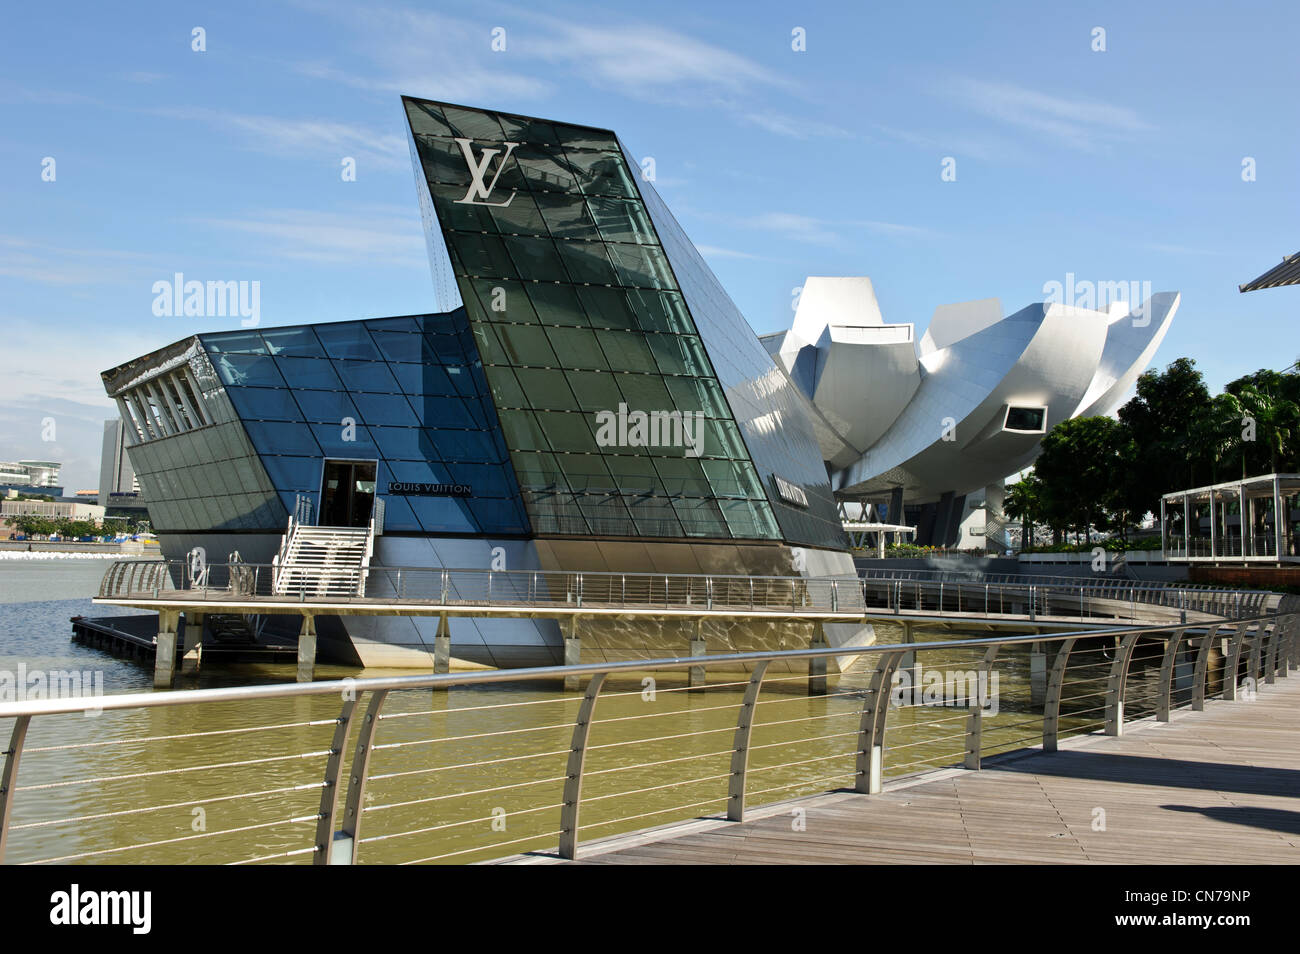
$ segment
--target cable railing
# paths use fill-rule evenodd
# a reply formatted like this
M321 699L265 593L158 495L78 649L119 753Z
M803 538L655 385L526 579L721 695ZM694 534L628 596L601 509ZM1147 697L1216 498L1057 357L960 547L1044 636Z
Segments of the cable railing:
M0 790L0 859L15 863L357 863L461 863L528 854L576 858L587 841L698 817L741 821L752 808L830 791L878 794L887 779L945 768L979 769L982 757L1034 747L1053 752L1065 737L1099 731L1118 736L1135 717L1168 720L1175 709L1201 710L1209 698L1245 699L1296 667L1300 613L1280 612L1204 622L925 642L595 663L580 665L0 703L0 728L9 730ZM692 667L705 667L711 676L703 686L685 681ZM565 681L581 679L582 692L563 691Z
M1020 577L1011 582L926 576L910 571L867 570L859 577L810 577L460 569L370 565L361 597L339 596L313 585L306 573L293 585L278 584L274 565L239 563L193 565L186 561L121 561L108 568L97 597L105 600L253 605L259 601L342 606L384 604L454 609L495 607L555 614L610 611L763 615L843 619L893 613L954 613L1025 618L1140 620L1158 607L1186 622L1188 612L1236 617L1268 609L1277 594L1139 582L1120 578L1099 580Z

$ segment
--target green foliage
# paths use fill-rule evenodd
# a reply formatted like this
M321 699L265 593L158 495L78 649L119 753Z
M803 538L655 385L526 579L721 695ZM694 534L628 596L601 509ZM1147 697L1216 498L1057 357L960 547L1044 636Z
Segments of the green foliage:
M1033 523L1044 523L1055 531L1058 546L1068 546L1063 535L1074 531L1085 541L1091 528L1116 534L1116 548L1125 549L1128 530L1148 512L1158 513L1162 494L1261 473L1300 471L1300 373L1262 370L1231 382L1222 394L1212 396L1192 358L1179 358L1162 371L1149 371L1138 378L1135 396L1118 411L1118 421L1103 417L1071 419L1058 424L1046 436L1032 475L1009 487L1005 511L1026 525L1025 541L1030 542ZM1080 550L1089 551L1092 545L1078 543Z

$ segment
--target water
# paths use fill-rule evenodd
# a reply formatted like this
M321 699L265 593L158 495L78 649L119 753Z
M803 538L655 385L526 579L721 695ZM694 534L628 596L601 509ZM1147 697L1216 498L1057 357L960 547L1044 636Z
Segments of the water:
M326 757L343 700L328 696L44 717L33 719L16 789L7 862L65 859L103 863L310 861ZM361 862L477 861L531 849L555 849L574 714L582 697L548 683L392 693L384 708L367 786L360 857ZM583 794L582 839L601 837L726 810L734 729L746 675L710 671L710 689L686 691L684 673L648 673L609 681L602 692L590 741ZM809 698L806 677L774 672L763 684L751 742L747 799L751 806L854 784L857 730L869 673L853 672L832 680L828 696ZM0 670L93 670L107 693L151 690L151 666L71 643L71 615L113 615L90 601L107 566L101 561L0 563ZM887 730L886 777L960 763L965 748L966 708L891 709ZM1004 649L997 663L999 714L984 720L984 754L1035 743L1041 736L1041 707L1032 701L1028 649ZM185 687L293 681L290 665L210 666ZM1067 691L1065 728L1093 726L1102 719L1093 683ZM983 648L921 654L927 670L977 670ZM1070 659L1078 678L1105 676L1109 661L1098 651ZM1151 692L1150 660L1136 664L1130 712ZM381 675L387 672L320 665L318 679ZM877 624L879 642L898 642L899 628ZM960 638L960 634L918 631L918 641ZM345 751L350 764L360 711ZM0 722L6 740L12 723Z

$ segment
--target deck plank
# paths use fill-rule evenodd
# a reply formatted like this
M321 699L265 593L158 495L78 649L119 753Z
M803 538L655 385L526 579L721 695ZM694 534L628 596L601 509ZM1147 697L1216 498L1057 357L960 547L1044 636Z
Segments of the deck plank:
M941 772L932 780L895 780L875 797L842 792L793 800L756 811L763 816L741 823L698 821L583 845L577 864L1097 864L1300 863L1300 678L1289 678L1260 689L1255 701L1209 702L1204 712L1177 711L1171 724L1144 721L1128 725L1121 737L1092 736L1068 740L1057 753L1038 752L986 762L982 772ZM802 830L796 830L794 809L802 809Z

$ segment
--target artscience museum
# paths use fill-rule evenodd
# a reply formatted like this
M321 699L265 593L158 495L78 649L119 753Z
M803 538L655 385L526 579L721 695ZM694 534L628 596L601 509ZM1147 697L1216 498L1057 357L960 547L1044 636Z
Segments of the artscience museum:
M1151 360L1179 304L1176 293L1100 310L1037 303L1005 317L995 299L940 307L919 341L911 324L886 324L867 278L809 278L790 331L757 337L623 144L611 131L404 97L410 146L433 278L434 302L426 314L199 333L103 372L124 424L129 455L167 559L200 552L209 560L285 566L308 552L365 593L390 585L384 567L688 573L856 578L841 506L868 503L895 523L907 516L927 541L950 541L962 500L1032 463L1043 433L1065 418L1110 411ZM388 615L317 618L321 654L370 666L429 666L437 620ZM562 662L562 636L554 619L465 618L451 620L452 655L473 664L514 666ZM584 660L625 659L685 643L671 622L611 620L583 635ZM709 622L709 651L770 647L790 637L757 622ZM832 645L864 639L864 626L826 625Z

